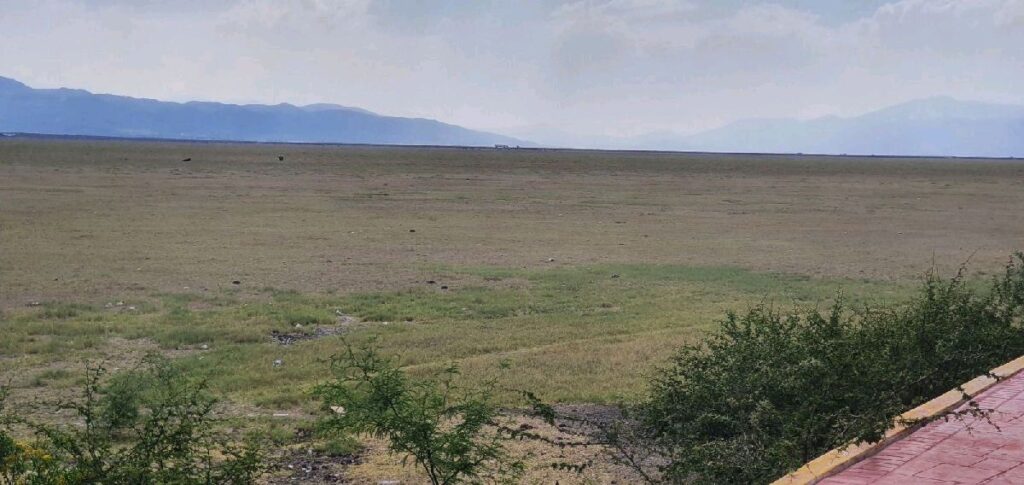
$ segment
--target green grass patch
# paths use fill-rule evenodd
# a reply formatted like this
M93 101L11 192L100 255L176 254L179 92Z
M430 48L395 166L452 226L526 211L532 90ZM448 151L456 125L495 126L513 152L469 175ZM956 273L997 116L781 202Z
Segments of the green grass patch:
M866 304L899 300L909 294L910 286L850 280L825 280L724 268L657 265L604 265L527 270L492 267L436 267L437 283L400 291L339 295L312 294L266 289L262 298L243 300L230 291L211 294L158 294L149 302L108 308L83 305L53 305L0 320L1 350L8 354L34 355L37 362L77 361L122 351L107 344L118 337L122 346L142 341L170 353L185 348L185 354L174 354L191 373L209 378L213 389L227 393L235 401L270 409L308 406L308 389L326 376L327 360L341 348L338 336L301 339L287 346L273 342L272 333L315 336L318 328L340 328L339 317L350 314L361 321L343 327L344 337L356 344L373 339L381 351L415 374L432 372L453 362L460 362L465 379L480 381L495 377L502 362L510 362L513 385L536 390L549 400L604 402L630 399L643 389L644 376L676 348L715 327L727 310L747 308L766 302L785 307L826 305L841 291L850 302Z

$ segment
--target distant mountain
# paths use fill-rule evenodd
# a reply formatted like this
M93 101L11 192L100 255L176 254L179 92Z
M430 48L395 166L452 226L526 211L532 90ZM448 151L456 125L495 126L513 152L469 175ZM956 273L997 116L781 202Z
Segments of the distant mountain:
M207 102L178 103L94 93L72 89L34 89L12 79L0 77L0 132L8 132L115 137L292 142L486 146L495 144L526 145L523 141L500 135L473 130L433 120L383 116L362 109L328 104L319 104L299 107L288 104L270 105L238 105Z
M805 153L881 155L1024 157L1024 106L1001 105L957 100L945 96L912 101L851 118L827 117L804 121L781 119L747 120L734 123L714 130L670 140L661 139L657 148L727 152Z

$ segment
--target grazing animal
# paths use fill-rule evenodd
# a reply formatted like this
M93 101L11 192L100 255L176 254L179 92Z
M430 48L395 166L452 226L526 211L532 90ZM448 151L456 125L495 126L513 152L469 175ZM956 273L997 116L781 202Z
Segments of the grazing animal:
M192 161L192 158L185 158L181 161L186 162L188 162Z
M278 156L278 160L280 161L284 161L285 156Z

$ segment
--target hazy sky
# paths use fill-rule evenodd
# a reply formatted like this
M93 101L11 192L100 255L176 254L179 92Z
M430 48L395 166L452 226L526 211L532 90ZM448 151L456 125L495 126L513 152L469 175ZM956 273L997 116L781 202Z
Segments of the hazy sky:
M545 132L602 135L629 135L650 132L688 133L743 118L851 115L922 96L949 95L960 98L1024 104L1024 0L783 0L756 2L733 0L466 0L462 1L426 0L0 0L0 73L38 87L73 86L95 91L163 99L302 104L328 102L357 106L385 114L426 117L523 136Z

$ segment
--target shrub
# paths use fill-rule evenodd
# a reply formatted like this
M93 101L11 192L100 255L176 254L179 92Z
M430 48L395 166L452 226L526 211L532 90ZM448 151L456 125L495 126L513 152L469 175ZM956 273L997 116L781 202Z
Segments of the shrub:
M1024 255L1017 254L986 292L969 290L960 274L948 281L929 274L919 295L907 304L889 309L850 311L840 302L827 311L784 314L762 305L741 316L729 313L720 330L702 344L684 348L654 377L650 397L639 409L645 428L669 461L663 471L667 479L678 482L743 483L770 482L830 449L855 442L878 440L901 413L1024 353L1024 334L1020 329L1024 298Z
M392 451L409 457L425 472L432 484L450 484L466 482L514 480L522 472L522 463L511 458L503 446L503 440L509 438L511 430L499 422L499 411L492 398L495 386L490 384L478 389L466 389L455 385L458 369L452 365L433 380L412 381L387 359L383 358L371 346L356 350L349 346L344 354L334 357L332 365L336 380L316 389L329 416L320 424L325 431L367 434L388 440Z
M214 400L207 395L204 383L188 379L166 360L151 358L137 373L118 375L103 383L105 372L102 367L90 368L82 397L79 401L58 404L59 409L72 411L80 421L79 425L60 426L41 423L7 413L0 414L0 484L40 483L109 483L250 484L267 469L261 448L254 441L240 446L214 433L212 412ZM30 441L16 441L14 428L30 431L34 438Z

